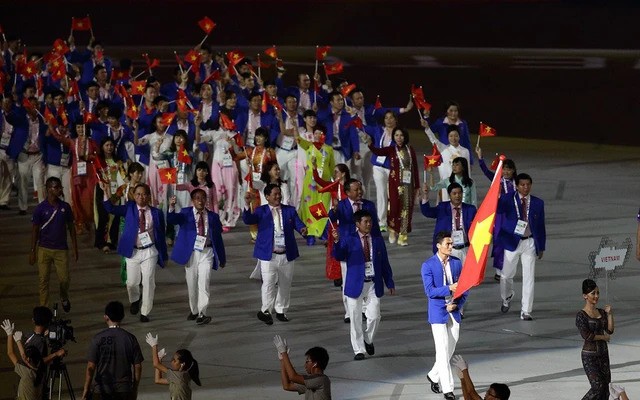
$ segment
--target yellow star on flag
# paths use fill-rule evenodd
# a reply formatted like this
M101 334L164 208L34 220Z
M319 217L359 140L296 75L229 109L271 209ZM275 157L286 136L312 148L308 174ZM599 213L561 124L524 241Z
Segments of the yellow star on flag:
M83 27L83 22L77 22L77 27Z
M173 176L171 172L167 172L165 176L166 176L167 180L172 180L172 176Z
M470 239L471 245L476 261L479 262L485 245L490 245L492 238L492 236L489 230L493 223L495 215L495 213L491 213L488 217L481 221L477 222L472 236Z
M59 65L60 65L58 61L54 61L53 63L54 67L59 67Z
M429 165L433 165L436 164L436 160L432 159L429 159L428 162Z
M28 74L32 73L32 71L31 67L27 67L26 69L27 73L30 73Z
M185 148L182 153L182 155L186 156L190 155L189 154Z
M485 132L489 133L491 132L491 128L488 126L485 127Z
M211 25L207 23L206 25L205 23L205 27L207 31L211 29Z
M322 212L319 208L316 212L316 215L320 217L321 215L322 217Z
M144 86L140 84L140 85L137 86L137 90L139 91L143 91L144 90Z

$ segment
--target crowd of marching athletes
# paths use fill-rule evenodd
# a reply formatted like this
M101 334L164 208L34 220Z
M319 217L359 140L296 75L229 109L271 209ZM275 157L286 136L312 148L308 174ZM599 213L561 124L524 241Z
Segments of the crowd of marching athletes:
M106 253L116 250L121 257L121 275L128 292L131 312L147 323L153 306L155 266L168 261L167 246L173 246L170 259L185 267L190 309L187 319L203 326L213 319L207 314L210 270L226 266L222 234L235 228L240 218L248 225L257 265L253 275L262 280L260 321L272 326L273 318L286 323L294 261L299 256L293 230L303 235L310 247L321 241L327 245L326 277L343 288L344 322L349 324L355 361L376 354L373 342L380 320L380 302L385 286L395 295L395 287L382 233L387 232L388 243L408 247L415 202L425 217L434 219L433 256L422 265L422 276L429 303L428 315L436 345L436 362L427 376L433 391L454 399L452 365L459 369L465 398L477 398L463 359L453 356L468 292L455 294L463 263L473 244L470 235L478 204L476 184L469 174L475 152L480 170L494 183L497 210L492 251L495 279L500 282L501 312L508 313L514 295L513 280L519 260L523 271L521 320L532 321L535 263L544 255L545 243L544 201L530 194L533 178L517 171L514 162L506 158L486 166L479 143L472 149L469 129L456 102L447 102L445 115L429 123L430 108L420 87L412 87L406 106L385 108L379 98L367 105L362 87L337 76L345 73L342 63L323 64L324 81L317 68L330 51L329 45L315 48L316 67L312 74L301 73L289 81L275 46L264 51L275 68L273 79L261 79L267 65L259 58L254 62L238 50L215 52L203 42L176 60L172 81L161 83L152 73L160 62L145 55L146 68L135 76L131 60L124 59L116 66L92 33L86 48L76 44L73 32L90 26L90 19L74 19L71 36L65 41L58 38L46 54L29 53L16 36L3 36L0 78L2 105L0 156L0 209L7 210L12 187L17 187L19 214L26 215L31 183L40 203L34 211L30 263L39 265L41 306L49 305L49 273L53 264L58 272L63 310L70 311L66 230L70 232L74 253L77 260L77 236L95 229L95 247ZM307 353L309 379L297 374L288 360L286 341L278 337L274 340L283 364L283 388L302 392L330 394L329 381L321 377L329 358L324 349L314 348ZM424 179L407 130L398 125L398 115L415 109L434 152L424 157ZM587 357L585 365L594 397L609 391L608 368ZM608 333L590 335L588 318L596 318L594 286L584 294L589 307L576 321L586 342L608 341ZM173 369L190 372L197 384L197 364L188 352L174 355ZM123 315L120 304L109 304L104 314L109 327L118 327ZM171 371L158 362L157 338L149 336L155 367L161 372ZM496 383L490 390L495 398L508 398L508 387ZM38 379L38 355L22 357ZM614 332L610 307L603 314L610 324L596 329ZM496 130L482 123L479 136L495 136ZM155 379L163 383L186 378L184 373ZM362 198L375 185L375 202ZM212 28L208 19L199 22L208 35ZM8 321L2 326L10 337L15 332ZM430 204L430 191L437 193L435 206Z

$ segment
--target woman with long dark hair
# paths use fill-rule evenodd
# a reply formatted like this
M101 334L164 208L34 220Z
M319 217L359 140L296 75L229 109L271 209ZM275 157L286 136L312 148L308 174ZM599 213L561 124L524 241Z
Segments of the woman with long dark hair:
M581 354L583 367L591 386L590 390L584 395L583 400L605 400L609 398L609 385L611 381L611 375L608 348L607 344L614 331L614 321L611 305L605 305L604 309L597 308L600 292L596 282L590 279L585 279L582 284L582 292L585 303L583 308L576 314L576 325L584 341Z
M433 191L447 188L450 184L455 182L461 185L463 189L463 203L465 203L477 206L477 197L476 186L469 175L469 169L467 160L463 157L456 157L452 163L452 172L450 176L442 179L429 189Z
M153 364L155 369L154 380L156 384L169 385L170 396L171 400L190 400L192 397L192 392L189 381L193 381L196 385L201 386L201 382L199 376L199 366L197 362L190 351L185 349L180 349L175 352L170 362L171 368L164 366L161 359L164 354L158 355L158 337L147 333L146 340L151 347Z

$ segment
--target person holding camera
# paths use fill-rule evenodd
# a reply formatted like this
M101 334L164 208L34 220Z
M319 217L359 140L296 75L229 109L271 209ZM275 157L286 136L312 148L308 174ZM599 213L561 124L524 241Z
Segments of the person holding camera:
M143 356L138 342L135 336L119 326L124 316L124 305L118 301L112 301L105 307L104 320L108 327L94 336L91 342L85 376L84 388L82 398L84 400L89 399L92 392L92 400L109 399L136 399L141 376Z

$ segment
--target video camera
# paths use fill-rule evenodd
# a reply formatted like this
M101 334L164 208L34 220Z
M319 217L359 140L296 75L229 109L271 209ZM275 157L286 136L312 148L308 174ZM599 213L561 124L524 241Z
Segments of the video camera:
M53 310L53 318L48 329L49 332L48 339L52 352L54 352L64 347L67 341L77 342L74 336L74 329L70 324L71 320L58 319L58 304L55 302Z

